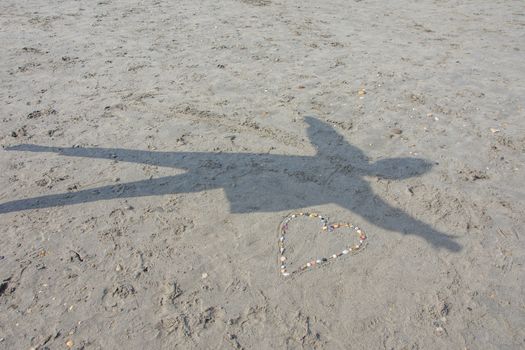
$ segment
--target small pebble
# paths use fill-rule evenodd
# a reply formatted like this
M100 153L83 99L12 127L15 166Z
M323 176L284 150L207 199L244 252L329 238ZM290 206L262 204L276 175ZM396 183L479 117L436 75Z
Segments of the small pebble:
M402 134L403 131L401 129L397 128L393 128L392 130L391 128L391 132L394 134Z

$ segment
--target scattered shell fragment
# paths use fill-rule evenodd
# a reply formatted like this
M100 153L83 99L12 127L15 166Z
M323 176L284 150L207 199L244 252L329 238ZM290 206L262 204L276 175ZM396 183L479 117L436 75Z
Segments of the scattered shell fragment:
M445 333L445 329L442 327L436 327L435 330L435 334L438 336L440 336L444 334Z
M66 341L65 345L69 348L71 349L74 345L74 342L70 339Z

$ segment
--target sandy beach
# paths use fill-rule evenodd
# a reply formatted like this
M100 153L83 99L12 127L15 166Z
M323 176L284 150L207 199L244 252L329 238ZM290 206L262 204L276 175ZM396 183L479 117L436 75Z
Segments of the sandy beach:
M145 1L2 0L0 12L0 349L524 349L525 343L525 7L522 1L239 0Z

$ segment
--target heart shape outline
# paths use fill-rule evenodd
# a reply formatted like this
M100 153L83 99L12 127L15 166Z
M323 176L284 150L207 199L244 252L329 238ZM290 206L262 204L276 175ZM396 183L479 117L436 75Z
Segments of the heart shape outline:
M317 266L324 265L344 255L351 253L356 253L362 249L367 237L364 231L359 227L349 223L342 222L330 224L327 218L319 213L309 212L291 213L282 220L279 226L279 238L278 242L279 248L279 257L278 262L280 266L280 271L282 276L285 277L302 272ZM354 245L345 247L342 251L329 256L312 260L292 271L288 271L286 265L287 258L284 254L286 250L285 243L285 237L288 232L288 224L292 219L299 218L297 217L319 218L322 224L321 231L332 232L335 230L342 228L353 228L359 236L359 243Z

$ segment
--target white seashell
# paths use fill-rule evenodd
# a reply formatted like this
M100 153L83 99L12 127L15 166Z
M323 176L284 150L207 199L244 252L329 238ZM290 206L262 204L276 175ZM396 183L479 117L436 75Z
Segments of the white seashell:
M280 253L283 253L285 249L281 247L280 249Z
M281 262L283 262L287 259L286 258L285 256L281 256L280 259Z
M285 277L290 275L290 273L286 272L282 273L283 277L284 275Z
M342 251L342 254L346 254L345 255L349 253L349 250L346 250L346 249Z
M331 258L337 258L337 255L335 254L331 256L333 257Z
M318 263L318 264L322 262L319 258L317 261L316 259L316 263Z
M311 265L311 263L309 262L305 265L308 267L312 266Z

